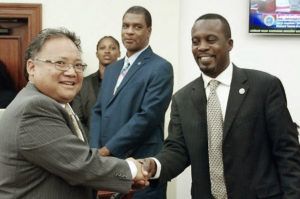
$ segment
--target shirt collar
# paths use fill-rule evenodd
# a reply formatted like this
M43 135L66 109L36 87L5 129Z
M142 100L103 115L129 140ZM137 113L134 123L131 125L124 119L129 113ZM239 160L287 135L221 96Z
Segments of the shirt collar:
M135 53L131 56L129 57L128 58L126 54L125 59L124 61L128 63L129 61L130 65L132 65L141 53L146 50L149 46L149 43L146 47Z
M231 62L228 67L221 73L215 78L212 78L206 75L202 72L201 73L201 74L203 78L204 83L204 87L207 88L208 84L210 81L210 80L214 79L218 81L223 85L230 87L231 82L232 78L233 66Z

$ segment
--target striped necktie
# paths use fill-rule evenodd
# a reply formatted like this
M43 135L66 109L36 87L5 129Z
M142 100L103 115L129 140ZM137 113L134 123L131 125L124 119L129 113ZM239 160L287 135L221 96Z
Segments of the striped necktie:
M115 95L117 91L117 90L125 76L129 70L130 66L130 64L128 60L125 61L119 76L115 87L114 89L114 93L113 94Z

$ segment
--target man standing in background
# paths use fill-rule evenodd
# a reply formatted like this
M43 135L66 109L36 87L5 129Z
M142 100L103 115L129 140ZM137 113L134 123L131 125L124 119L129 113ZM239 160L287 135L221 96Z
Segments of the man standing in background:
M125 58L112 64L106 69L100 93L92 114L90 136L90 146L96 148L100 148L100 153L104 156L112 156L120 158L126 158L130 156L137 158L141 158L155 155L161 150L164 137L164 117L172 96L173 84L173 72L172 65L167 61L154 53L149 45L149 41L152 29L152 22L150 12L141 6L135 6L128 9L123 17L122 28L122 41L127 51ZM166 198L166 183L156 188L149 187L143 190L136 192L133 198L141 198L148 199L157 198L162 199Z

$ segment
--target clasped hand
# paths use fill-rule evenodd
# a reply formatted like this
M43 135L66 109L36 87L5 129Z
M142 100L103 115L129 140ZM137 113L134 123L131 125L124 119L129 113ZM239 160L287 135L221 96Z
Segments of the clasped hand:
M134 162L138 170L136 177L133 180L133 184L132 188L135 189L142 189L148 186L149 186L149 179L155 175L156 171L156 166L155 161L149 158L141 159L136 160L132 158L129 158L130 160Z

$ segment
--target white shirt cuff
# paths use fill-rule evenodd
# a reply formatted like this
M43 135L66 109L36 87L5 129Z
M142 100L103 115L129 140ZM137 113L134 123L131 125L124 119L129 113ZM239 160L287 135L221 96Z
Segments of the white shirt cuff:
M155 175L150 179L158 179L160 177L161 169L161 163L160 163L158 159L157 161L157 159L152 157L151 159L153 159L155 161L156 165L156 171Z
M130 160L126 159L126 160L128 164L132 175L132 178L133 180L136 176L138 171L136 166L134 162Z

